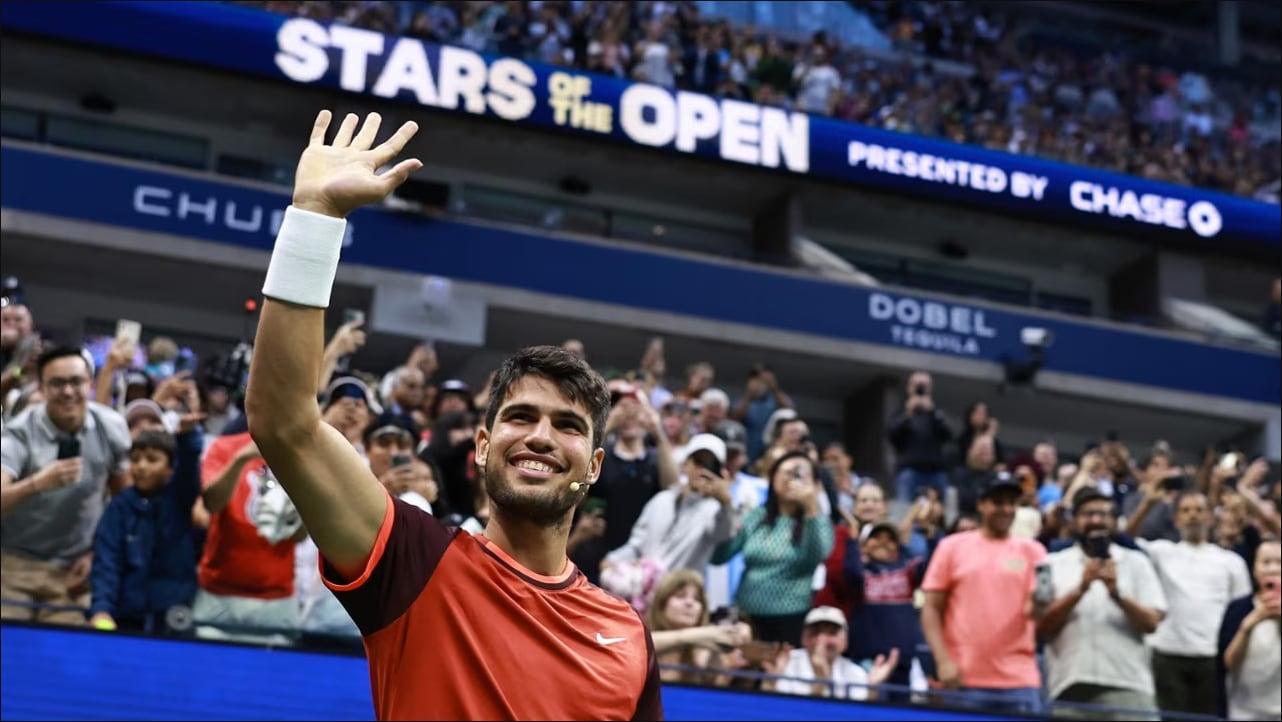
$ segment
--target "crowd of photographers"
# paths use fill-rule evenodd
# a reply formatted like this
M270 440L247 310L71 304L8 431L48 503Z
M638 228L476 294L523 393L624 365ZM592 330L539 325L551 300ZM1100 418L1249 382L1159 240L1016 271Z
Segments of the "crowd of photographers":
M733 26L725 19L703 15L697 2L499 1L375 2L252 0L238 4L407 36L629 79L787 108L897 131L941 138L1007 152L1040 156L1185 185L1219 190L1276 203L1282 152L1277 129L1282 105L1276 84L1253 84L1241 76L1212 77L1198 68L1148 64L1116 43L1091 46L1057 41L1055 34L1028 34L1037 24L1036 13L1023 7L1001 10L958 2L875 2L862 6L900 57L897 61L847 45L823 31L804 41L784 38L769 27ZM931 60L962 64L964 72L942 70Z
M1049 700L1088 716L1153 717L1161 710L1252 719L1279 716L1279 483L1267 462L1224 450L1176 450L1157 440L1138 458L1112 433L1078 455L1047 440L1024 452L1007 444L986 404L978 401L957 418L934 404L933 378L921 371L908 375L902 408L887 426L898 467L893 479L861 476L840 443L816 444L801 410L769 368L755 366L737 398L722 389L712 364L694 364L673 384L662 339L655 338L632 371L608 373L613 406L608 418L602 474L577 514L569 542L571 558L587 577L633 604L648 620L666 680L840 698L977 704L992 712L1041 713ZM0 310L4 426L0 457L3 498L0 556L4 618L134 631L291 644L357 637L357 629L318 578L315 549L292 504L258 454L237 403L252 348L242 345L215 363L198 365L171 340L123 322L106 350L44 343L19 289L12 289ZM473 459L475 431L490 400L484 380L439 379L434 349L416 345L401 365L379 376L352 368L365 339L360 318L336 329L326 347L318 401L326 421L350 440L388 491L471 533L482 532L492 510ZM587 357L582 344L570 339L564 347Z

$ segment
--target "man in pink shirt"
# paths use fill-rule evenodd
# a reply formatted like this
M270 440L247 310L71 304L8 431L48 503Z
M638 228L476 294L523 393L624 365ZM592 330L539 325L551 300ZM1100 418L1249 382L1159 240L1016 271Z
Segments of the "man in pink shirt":
M941 541L929 565L922 587L927 596L920 615L923 632L935 659L937 683L942 689L975 691L974 704L992 712L1037 715L1042 709L1040 672L1035 657L1035 621L1044 613L1047 600L1035 599L1037 566L1044 562L1048 553L1037 541L1009 535L1022 491L1017 481L1004 473L988 484L977 506L983 520L980 529L951 535Z

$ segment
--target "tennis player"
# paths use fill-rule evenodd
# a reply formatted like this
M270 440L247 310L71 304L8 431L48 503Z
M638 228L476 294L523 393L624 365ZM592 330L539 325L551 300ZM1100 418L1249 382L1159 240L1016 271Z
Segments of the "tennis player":
M327 144L331 113L321 110L297 167L292 205L287 209L268 270L246 401L249 430L268 465L292 498L319 550L323 577L361 630L369 662L374 708L378 719L660 719L662 714L657 661L647 629L631 607L590 584L568 559L566 546L574 509L598 477L604 455L601 439L609 398L602 379L579 358L554 346L526 348L506 360L494 376L484 426L476 434L476 458L494 509L484 534L475 536L444 525L423 511L389 496L348 441L321 420L314 394L322 360L324 324L348 214L361 206L381 201L423 164L416 159L402 160L380 175L377 170L393 162L418 130L412 121L375 146L381 117L371 112L357 133L358 117L350 113Z

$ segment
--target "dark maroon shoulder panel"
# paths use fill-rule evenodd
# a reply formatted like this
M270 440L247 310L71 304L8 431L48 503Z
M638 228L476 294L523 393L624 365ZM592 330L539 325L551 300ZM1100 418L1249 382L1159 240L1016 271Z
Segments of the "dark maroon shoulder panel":
M394 520L381 558L364 584L355 589L335 593L364 636L370 635L386 627L406 612L424 588L451 542L459 532L458 527L446 527L430 514L393 497ZM326 562L325 575L331 579L340 578Z
M632 719L636 721L663 720L664 716L661 695L661 686L660 671L652 637L647 626L646 635L648 666L648 672L637 708ZM646 623L642 618L643 625Z

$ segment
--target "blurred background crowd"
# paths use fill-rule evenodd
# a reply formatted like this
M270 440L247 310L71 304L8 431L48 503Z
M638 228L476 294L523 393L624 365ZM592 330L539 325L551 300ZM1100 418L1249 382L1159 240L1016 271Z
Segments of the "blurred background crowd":
M1280 482L1267 461L1225 447L1174 449L1162 439L1122 439L1105 428L1087 449L1062 448L1051 438L1024 450L1008 444L983 398L962 409L938 408L932 375L918 370L905 376L901 410L886 426L898 465L893 479L861 474L840 442L818 442L778 376L758 363L737 399L718 387L717 369L709 362L669 370L663 338L655 337L630 369L604 369L613 405L606 424L604 469L576 517L569 543L571 558L591 580L632 603L653 629L665 680L808 695L927 702L941 691L966 690L970 703L1014 714L1044 714L1046 701L1107 706L1125 716L1183 713L1244 719L1277 713ZM27 306L17 279L7 279L3 311L4 618L287 645L357 639L358 630L319 579L315 546L249 436L241 406L251 349L246 344L203 362L165 336L144 337L135 323L123 320L110 342L60 347L40 340L37 309ZM338 327L327 343L317 398L324 420L348 438L389 492L472 534L483 532L491 507L473 459L475 432L489 404L488 381L440 378L434 348L419 343L395 369L363 369L364 319L354 316ZM582 342L569 338L562 348L591 360Z

